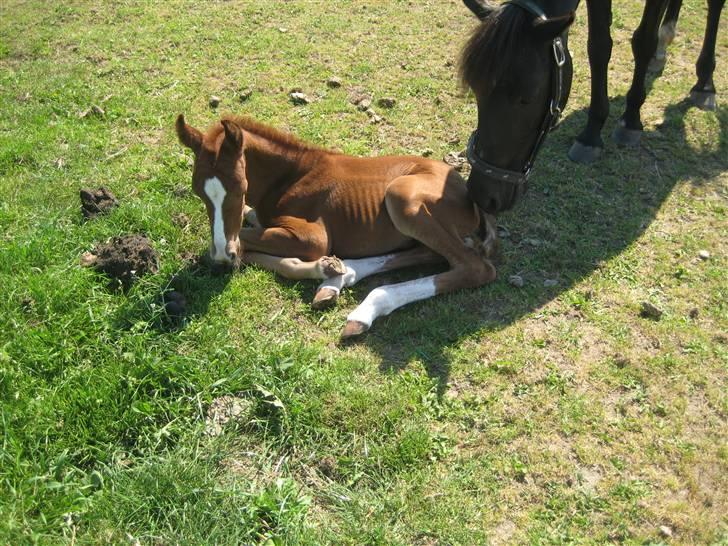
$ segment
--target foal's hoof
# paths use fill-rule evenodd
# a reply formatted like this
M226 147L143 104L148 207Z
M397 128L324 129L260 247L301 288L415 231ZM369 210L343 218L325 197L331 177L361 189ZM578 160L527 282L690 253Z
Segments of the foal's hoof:
M342 260L334 256L324 256L318 259L318 266L324 278L329 278L346 273L346 268Z
M324 287L319 290L315 295L311 305L312 309L319 310L326 309L335 305L338 298L339 293L332 288Z
M591 164L597 161L601 156L603 148L595 146L589 146L581 143L576 139L568 152L568 156L572 161L583 164Z
M361 322L354 320L348 320L344 328L341 333L341 339L345 341L350 340L359 336L365 333L369 328L369 326Z
M713 111L717 109L716 94L713 92L694 90L690 92L690 99L693 104L702 110L707 111Z
M621 146L632 147L638 147L640 143L642 132L642 130L629 129L624 126L624 122L620 119L612 134L614 142Z

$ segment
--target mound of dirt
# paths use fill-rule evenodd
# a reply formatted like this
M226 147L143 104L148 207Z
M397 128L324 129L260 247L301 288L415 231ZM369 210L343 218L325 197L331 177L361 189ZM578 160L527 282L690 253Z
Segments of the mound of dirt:
M107 243L97 246L93 252L84 254L81 260L83 265L92 266L97 270L104 273L127 288L132 284L135 279L149 272L154 273L158 272L158 255L151 245L151 241L146 236L133 234L115 237Z
M106 187L101 187L97 190L82 188L80 191L81 207L81 211L85 218L90 219L107 212L114 207L118 205L118 200Z

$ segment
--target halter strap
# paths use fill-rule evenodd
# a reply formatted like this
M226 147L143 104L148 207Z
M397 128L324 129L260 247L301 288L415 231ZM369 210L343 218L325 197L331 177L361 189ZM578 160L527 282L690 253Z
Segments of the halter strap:
M546 20L547 16L541 7L531 0L508 0L503 4L512 4L520 7L526 11L530 13L536 17L541 19Z
M519 171L514 171L497 167L489 163L477 153L477 129L472 133L468 143L466 154L472 169L484 176L494 180L507 182L516 185L522 185L526 184L537 155L543 144L548 133L557 125L561 115L561 103L563 92L563 67L566 62L566 51L561 37L557 36L552 42L552 57L551 92L548 107L532 150L523 168ZM537 17L546 20L546 16L542 9L531 0L509 0L504 4L511 4L527 11Z

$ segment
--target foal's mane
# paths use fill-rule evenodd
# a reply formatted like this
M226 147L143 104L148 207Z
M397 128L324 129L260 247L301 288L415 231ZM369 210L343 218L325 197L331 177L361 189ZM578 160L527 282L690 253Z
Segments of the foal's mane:
M459 70L462 83L474 90L479 88L488 81L497 81L502 75L504 71L510 67L525 25L528 19L524 10L514 5L504 4L494 10L474 31L462 51L461 56Z
M237 125L243 130L265 139L294 154L299 152L314 151L330 153L339 153L332 150L310 144L289 133L274 128L259 122L247 116L239 116L229 115L222 118L231 121ZM222 126L218 124L216 130L223 131Z

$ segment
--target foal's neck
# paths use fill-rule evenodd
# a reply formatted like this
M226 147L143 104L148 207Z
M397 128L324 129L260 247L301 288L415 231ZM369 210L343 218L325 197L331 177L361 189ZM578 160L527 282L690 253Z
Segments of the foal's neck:
M246 197L246 202L255 209L268 192L279 190L303 176L307 170L306 162L302 161L304 155L302 150L288 150L285 146L249 131L245 131L244 140L244 153L248 186Z

